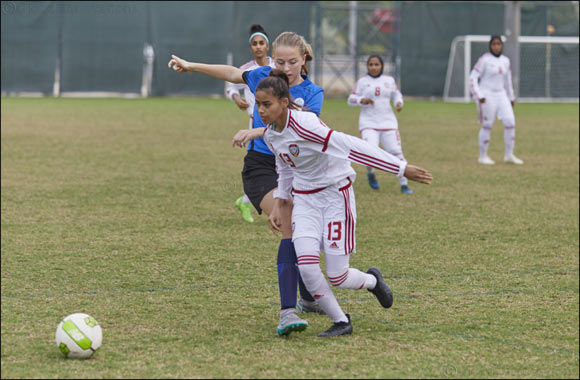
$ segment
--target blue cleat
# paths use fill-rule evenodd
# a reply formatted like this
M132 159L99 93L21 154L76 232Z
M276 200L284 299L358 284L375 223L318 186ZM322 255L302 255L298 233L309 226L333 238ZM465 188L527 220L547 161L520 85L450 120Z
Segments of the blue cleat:
M401 188L401 193L406 194L413 194L413 191L406 185L402 185Z
M379 184L376 178L375 173L367 173L367 175L370 187L375 190L378 190L379 188Z

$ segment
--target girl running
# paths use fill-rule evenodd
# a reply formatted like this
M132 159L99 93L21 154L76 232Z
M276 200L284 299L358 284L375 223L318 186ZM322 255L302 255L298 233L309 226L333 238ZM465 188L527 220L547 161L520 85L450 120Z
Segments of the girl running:
M300 288L300 299L298 305L301 310L307 312L320 312L320 308L300 280L292 237L291 223L292 201L290 200L280 207L282 239L278 251L278 274L281 303L280 322L277 328L278 335L287 335L294 331L303 331L308 325L307 321L298 317L296 307L297 282ZM292 32L284 32L277 37L273 44L273 55L276 67L286 73L289 79L290 91L296 102L319 116L323 101L323 90L309 79L307 64L313 57L312 49L302 36ZM256 107L254 107L253 118L253 129L247 130L255 139L248 144L242 175L244 190L260 215L263 209L267 215L271 215L274 205L274 190L276 189L278 176L275 167L275 157L263 140L264 126ZM268 76L272 68L266 65L252 70L244 71L233 66L189 62L173 55L168 64L169 67L180 73L197 72L232 83L246 83L254 95L259 81Z
M275 67L273 59L267 55L270 46L268 35L261 25L255 24L250 27L249 46L254 59L240 66L241 71L251 70L263 66ZM227 97L237 104L239 109L247 112L250 118L249 124L249 128L253 128L253 115L255 98L247 85L227 82L225 92ZM239 209L244 220L250 223L255 222L251 213L251 204L248 196L245 194L235 201L235 204ZM240 92L243 91L243 98Z
M401 140L399 132L397 119L391 106L392 101L398 113L403 109L403 97L397 86L394 78L383 74L384 65L381 57L377 55L371 55L367 61L368 74L357 81L348 99L349 106L362 106L359 118L359 128L362 139L376 146L382 145L383 149L405 162L402 151ZM370 187L376 190L380 188L373 168L367 166L367 175ZM401 193L406 194L413 194L412 190L408 186L408 180L403 175L400 179Z
M389 308L393 302L392 292L384 280L380 269L372 267L365 273L349 266L350 253L355 252L356 205L352 183L357 176L349 161L372 167L428 185L433 178L426 170L410 165L375 146L358 138L331 130L313 113L301 111L299 106L292 99L288 86L289 80L283 72L275 69L268 78L261 80L256 90L256 105L261 119L268 124L263 138L276 156L278 172L278 187L274 193L275 203L268 220L272 231L280 231L283 223L282 207L294 194L294 206L292 214L293 235L299 270L306 286L324 311L334 322L332 326L317 336L328 337L353 333L349 314L344 314L320 268L320 252L322 246L326 255L326 273L331 284L336 287L348 289L367 289L375 295L384 308ZM240 131L233 140L233 145L243 146L252 134L246 131Z

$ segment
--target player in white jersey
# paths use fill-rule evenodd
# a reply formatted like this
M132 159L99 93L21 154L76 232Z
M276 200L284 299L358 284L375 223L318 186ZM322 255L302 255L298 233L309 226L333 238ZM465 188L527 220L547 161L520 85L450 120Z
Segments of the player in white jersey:
M358 106L362 107L359 118L359 128L362 139L377 146L381 144L386 151L403 161L405 161L402 151L401 140L399 132L397 119L391 106L392 101L398 113L403 109L403 97L396 84L394 78L383 74L384 64L382 58L377 55L371 55L367 61L368 74L357 81L348 99L348 104L353 107ZM373 168L367 166L367 175L370 187L376 190L380 188ZM414 193L409 189L407 177L400 177L401 193L408 194Z
M326 270L329 281L333 286L348 289L367 289L375 295L383 307L388 308L393 304L393 293L384 280L380 269L372 267L365 273L349 266L349 254L356 250L355 234L356 214L354 191L352 186L356 173L351 166L350 161L373 167L426 184L431 182L433 176L425 170L408 164L374 145L355 137L331 130L314 113L297 110L301 108L291 100L287 77L282 71L273 70L269 77L262 79L256 90L256 103L260 117L267 124L264 139L275 156L278 173L278 187L275 191L275 205L268 220L273 231L281 231L281 206L294 195L294 206L292 214L293 240L301 276L307 288L327 315L333 320L334 325L317 336L325 337L349 334L353 331L349 315L343 312L320 268L320 252L322 247L326 254ZM242 146L248 141L239 131L232 144ZM245 133L246 137L252 133Z
M280 320L277 330L278 335L287 335L295 331L302 331L308 326L308 322L297 315L297 307L303 312L322 312L315 300L308 292L299 275L296 256L292 239L291 218L292 202L287 202L283 208L282 239L278 250L277 269L281 303ZM313 59L312 48L303 37L293 32L283 32L272 42L272 54L277 68L284 71L290 80L290 90L297 102L301 102L310 111L319 114L323 103L323 90L309 79L307 63ZM256 107L254 107L253 122L253 129L244 132L258 131L259 135L249 144L245 158L242 174L244 189L259 214L263 211L269 215L273 209L275 201L273 194L278 184L278 176L275 166L275 157L262 138L265 125L261 119ZM204 64L186 61L173 55L167 66L180 73L199 72L226 81L237 83L246 83L253 93L262 78L267 77L273 68L264 66L248 71L243 71L233 66ZM300 300L296 301L297 286L300 290Z
M523 164L522 160L516 157L513 152L515 144L515 118L513 110L515 99L509 58L502 54L503 43L500 36L495 35L490 38L489 51L480 57L470 74L470 89L476 101L478 113L478 121L481 125L478 138L479 146L479 156L478 163L492 166L495 162L487 154L492 126L496 117L504 123L504 136L505 148L504 163Z
M269 42L268 35L261 25L254 24L250 27L249 46L254 59L240 66L240 69L244 71L251 70L266 65L274 68L275 64L272 58L267 55L269 48ZM249 128L253 128L253 115L255 98L253 94L246 84L240 84L225 81L225 93L228 98L235 102L239 109L246 111L250 117L249 122ZM245 194L235 201L235 204L239 209L244 220L250 223L254 222L251 212L251 202L248 196ZM240 91L244 92L242 98Z

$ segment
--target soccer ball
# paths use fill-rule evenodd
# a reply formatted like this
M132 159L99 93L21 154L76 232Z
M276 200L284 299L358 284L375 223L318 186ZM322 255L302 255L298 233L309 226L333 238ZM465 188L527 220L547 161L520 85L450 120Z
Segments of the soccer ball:
M101 346L102 340L102 330L100 326L94 318L87 314L81 313L75 313L64 318L59 324L56 331L56 345L64 356L68 358L81 359L89 359L97 349Z

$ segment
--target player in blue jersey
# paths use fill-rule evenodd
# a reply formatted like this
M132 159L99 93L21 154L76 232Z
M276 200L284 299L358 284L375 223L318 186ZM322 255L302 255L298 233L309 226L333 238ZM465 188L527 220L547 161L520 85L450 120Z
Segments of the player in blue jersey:
M309 324L297 315L296 304L297 283L300 288L299 310L307 312L322 312L315 300L306 289L299 276L295 251L292 241L291 217L292 213L292 199L282 205L280 210L282 222L281 226L282 238L278 252L278 273L281 302L280 323L277 329L278 335L286 335L294 331L303 331ZM311 47L302 36L292 32L284 32L277 37L273 44L273 56L276 68L283 71L289 78L290 92L296 103L319 117L323 101L323 90L308 79L307 63L313 58ZM251 141L248 145L242 176L245 192L260 215L263 209L270 216L275 203L273 194L277 187L277 175L274 156L261 137ZM233 66L189 62L173 55L168 64L169 67L180 73L197 72L216 78L234 83L246 83L254 94L259 81L268 76L272 68L266 65L247 72ZM253 124L254 137L263 136L265 126L254 106Z
M273 59L267 55L270 45L268 35L262 26L258 24L254 24L250 27L249 42L249 46L253 59L240 66L241 71L251 70L263 66L268 66L275 67ZM245 84L237 84L226 82L225 95L234 102L240 110L246 111L250 117L249 129L253 127L253 115L255 100L254 95ZM252 223L254 220L251 213L251 201L245 193L234 202L241 212L243 220ZM243 97L239 92L243 90Z

